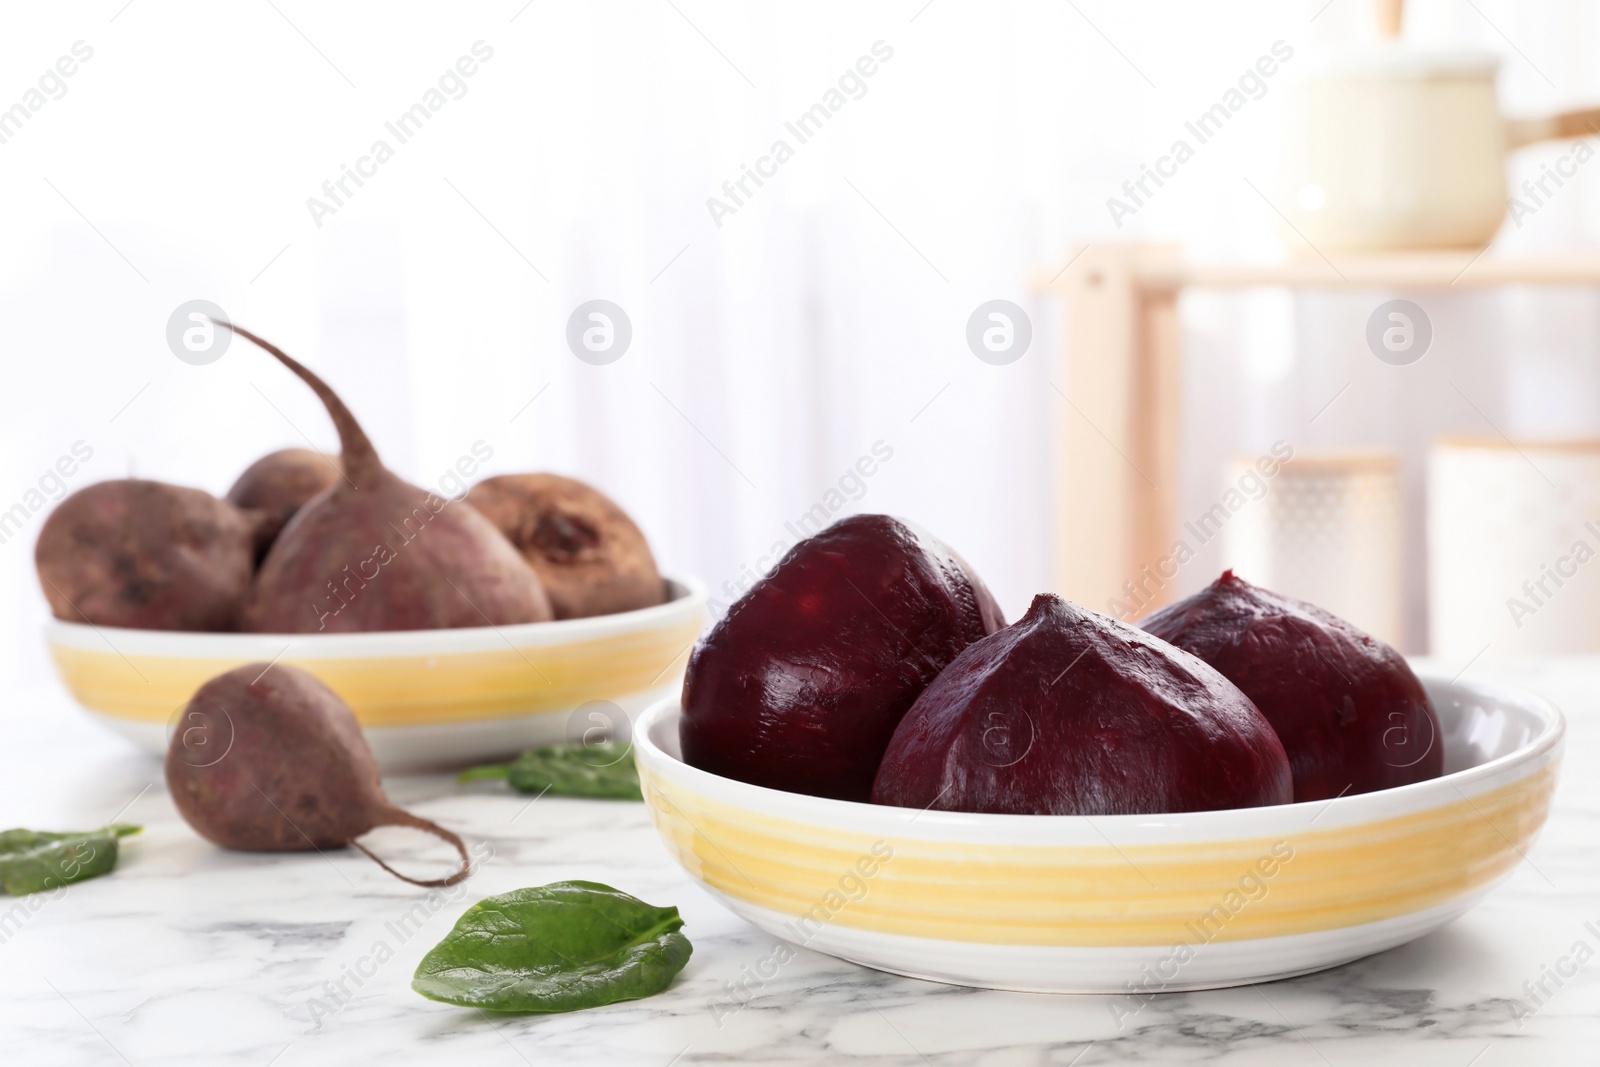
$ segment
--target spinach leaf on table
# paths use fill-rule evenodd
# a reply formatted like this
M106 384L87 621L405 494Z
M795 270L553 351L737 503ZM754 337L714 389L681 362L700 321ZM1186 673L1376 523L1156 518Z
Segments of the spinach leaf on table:
M689 960L693 946L680 932L683 922L675 907L657 908L611 887L587 881L564 881L487 898L470 907L447 936L422 959L412 981L413 990L430 999L485 1010L515 1012L563 1012L645 997L664 990Z
M118 823L96 831L56 833L16 829L0 832L0 891L10 895L22 895L51 889L109 873L117 863L118 838L141 831L139 826Z
M642 800L640 784L629 742L609 740L593 744L561 744L526 750L511 763L473 768L461 773L460 782L503 778L519 792L600 798Z

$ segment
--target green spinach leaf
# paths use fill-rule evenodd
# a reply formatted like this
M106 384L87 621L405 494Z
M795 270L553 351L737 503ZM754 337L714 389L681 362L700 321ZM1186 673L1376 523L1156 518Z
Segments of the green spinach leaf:
M473 768L461 773L459 781L469 781L505 778L515 790L527 793L618 799L643 800L640 784L629 742L610 740L594 744L560 744L527 750L511 763Z
M680 930L683 924L675 907L657 908L611 887L587 881L563 881L486 898L470 907L447 936L422 959L413 978L412 988L426 998L467 1007L506 1012L563 1012L645 997L666 989L688 961L693 947Z
M118 823L99 830L77 833L54 833L17 829L0 832L0 890L9 895L21 895L48 890L109 873L117 863L118 838L141 831L139 826Z

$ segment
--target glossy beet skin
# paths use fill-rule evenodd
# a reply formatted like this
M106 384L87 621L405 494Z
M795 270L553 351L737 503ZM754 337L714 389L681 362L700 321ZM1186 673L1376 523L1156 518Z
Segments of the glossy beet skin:
M968 647L920 696L898 726L881 763L871 797L875 803L914 808L1006 814L1089 815L1183 812L1281 804L1291 800L1291 774L1284 750L1268 723L1241 692L1201 660L1109 617L1077 607L1051 594L1040 594L1020 621Z
M899 720L926 685L966 646L1005 624L991 593L956 554L937 540L885 515L847 517L794 547L730 609L697 646L686 670L680 735L684 759L695 767L747 782L788 791L849 800L867 801L880 758Z
M1248 584L1229 570L1204 591L1153 614L1140 623L1145 630L1191 652L1213 666L1247 694L1275 728L1293 767L1296 802L1369 792L1433 778L1442 773L1442 748L1438 718L1419 680L1396 650L1319 607Z
M253 632L282 633L394 631L501 625L550 620L553 612L538 575L489 521L464 501L446 499L405 481L386 469L355 417L324 381L275 346L238 326L227 326L272 354L319 396L339 432L341 477L297 510L266 553L245 602L242 629Z

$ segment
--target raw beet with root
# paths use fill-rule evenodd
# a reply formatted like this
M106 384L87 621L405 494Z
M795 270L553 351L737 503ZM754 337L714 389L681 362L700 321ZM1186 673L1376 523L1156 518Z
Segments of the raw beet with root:
M578 618L627 611L659 604L665 599L665 588L646 538L630 517L607 496L583 482L549 473L497 475L472 487L465 500L490 520L519 550L542 579L557 619Z
M897 727L877 774L871 798L877 804L984 813L1068 815L1148 814L1260 806L1291 801L1290 763L1270 725L1244 694L1203 661L1141 631L1048 594L1040 594L1020 621L968 647L924 690Z
M166 780L174 803L182 817L198 834L220 847L251 851L325 850L353 844L397 877L422 886L454 885L471 873L467 849L457 834L394 806L383 793L379 772L352 710L329 688L303 669L284 664L252 663L216 676L197 690L174 727L165 764ZM399 873L355 840L378 826L408 826L434 834L454 846L462 859L458 871L446 878L422 881Z
M684 759L697 768L759 785L820 796L863 801L868 798L877 766L896 724L929 682L965 647L1005 624L992 595L961 558L941 542L887 515L849 516L793 547L771 572L756 582L698 644L690 659L685 677L680 735Z
M342 478L298 510L267 552L245 603L243 626L247 631L280 633L386 631L502 625L549 620L553 613L539 577L496 528L468 503L451 501L402 480L384 468L368 438L344 404L320 378L274 346L240 327L228 327L265 349L309 385L325 405L340 435Z
M1141 622L1141 628L1200 657L1221 672L1249 697L1272 724L1287 751L1293 769L1295 801L1318 800L1403 785L1441 775L1443 755L1438 718L1424 689L1399 652L1317 606L1252 585L1228 571L1202 592L1156 612Z
M290 448L268 453L247 467L226 494L226 499L239 508L259 512L261 517L256 528L256 555L258 562L295 512L317 494L330 487L340 476L338 458L308 449Z
M95 483L70 495L51 513L41 529L35 550L36 569L53 614L62 620L108 626L163 630L200 631L236 631L253 569L254 517L201 490L135 478Z

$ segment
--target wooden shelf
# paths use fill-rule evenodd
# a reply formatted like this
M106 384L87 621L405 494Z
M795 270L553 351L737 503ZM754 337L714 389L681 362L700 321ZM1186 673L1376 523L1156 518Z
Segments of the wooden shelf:
M1188 263L1177 260L1136 262L1128 279L1137 287L1152 292L1172 292L1188 287L1239 288L1281 286L1316 289L1422 289L1511 285L1600 285L1600 253L1553 254L1510 257L1474 250L1332 254L1328 260L1314 258L1262 264ZM1084 284L1083 272L1097 270L1095 257L1075 251L1066 269L1036 274L1037 289L1067 291Z
M1109 242L1079 246L1063 266L1035 273L1035 289L1057 297L1066 313L1062 348L1051 378L1062 398L1061 475L1056 503L1055 590L1082 604L1115 614L1112 604L1134 601L1140 615L1167 600L1171 584L1159 579L1157 563L1170 552L1177 532L1182 359L1177 307L1183 289L1277 287L1324 290L1437 290L1525 284L1600 286L1600 252L1511 257L1478 250L1345 254L1267 264L1187 263L1177 246Z

